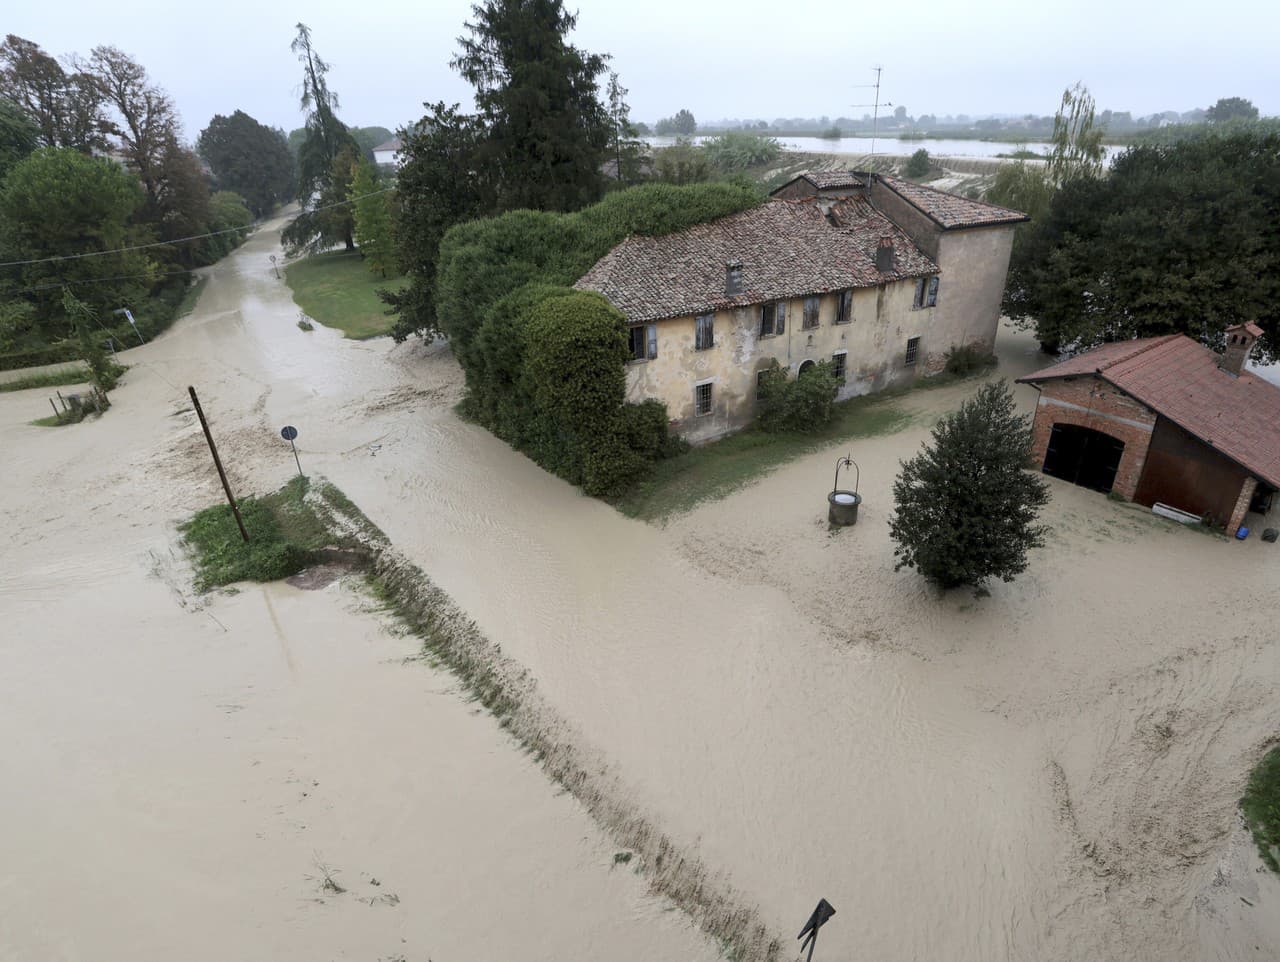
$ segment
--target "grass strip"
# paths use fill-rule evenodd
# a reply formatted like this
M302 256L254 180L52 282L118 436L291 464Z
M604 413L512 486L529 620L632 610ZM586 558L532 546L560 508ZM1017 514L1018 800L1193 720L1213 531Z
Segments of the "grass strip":
M11 380L0 382L0 392L7 392L41 388L54 387L85 383L91 379L88 369L81 364L74 367L39 373Z
M409 283L405 277L381 279L374 276L360 257L343 251L313 255L290 264L286 269L286 280L292 291L294 300L306 315L322 324L342 331L347 338L364 339L389 334L396 319L386 314L387 306L377 295L379 288L397 290Z
M1263 861L1275 872L1280 873L1280 744L1268 752L1251 774L1241 806Z
M309 485L306 478L296 477L280 489L262 497L247 496L239 501L239 510L250 540L246 543L242 538L229 505L221 504L204 509L179 528L185 539L195 551L196 588L202 592L239 581L274 581L295 574L316 561L320 550L331 547L354 547L354 538L334 533L321 511L307 496Z
M768 931L757 910L693 854L684 852L641 813L603 758L573 740L574 728L543 700L531 675L482 633L479 628L425 573L398 553L383 534L334 486L320 483L309 502L317 518L328 526L330 542L354 543L370 564L366 582L384 609L420 639L426 659L454 674L471 697L486 707L524 750L534 756L549 777L573 795L628 856L614 857L613 864L633 863L633 870L645 875L653 892L671 899L721 945L724 956L743 962L775 962L781 956L782 943Z

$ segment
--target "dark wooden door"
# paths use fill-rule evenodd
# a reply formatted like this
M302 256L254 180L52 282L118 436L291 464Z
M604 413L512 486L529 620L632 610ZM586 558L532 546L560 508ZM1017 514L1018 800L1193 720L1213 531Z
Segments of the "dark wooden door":
M1052 430L1043 467L1046 474L1101 492L1110 492L1124 451L1124 442L1102 432L1076 425L1055 423Z

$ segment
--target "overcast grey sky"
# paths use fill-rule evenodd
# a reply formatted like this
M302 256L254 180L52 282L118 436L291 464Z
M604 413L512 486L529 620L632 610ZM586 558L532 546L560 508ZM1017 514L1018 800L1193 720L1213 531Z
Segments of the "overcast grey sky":
M861 115L873 64L884 65L884 98L919 114L1053 113L1064 87L1080 78L1103 107L1143 114L1207 106L1222 96L1247 96L1266 114L1280 113L1280 66L1275 37L1280 15L1268 0L1231 0L1215 4L1185 0L1074 0L1069 4L1027 0L913 0L908 4L836 4L828 0L798 0L768 4L721 0L581 0L575 42L592 51L609 53L629 92L633 119L651 121L687 106L699 118ZM225 0L196 6L133 0L46 0L7 5L3 29L37 42L52 54L85 53L97 43L113 44L136 57L175 99L192 140L214 114L243 109L263 122L288 130L301 124L296 94L301 69L288 48L298 19L311 25L316 48L331 64L330 85L342 98L341 118L350 125L396 127L421 115L423 101L470 102L470 89L447 67L471 7L465 0L316 0L303 4Z

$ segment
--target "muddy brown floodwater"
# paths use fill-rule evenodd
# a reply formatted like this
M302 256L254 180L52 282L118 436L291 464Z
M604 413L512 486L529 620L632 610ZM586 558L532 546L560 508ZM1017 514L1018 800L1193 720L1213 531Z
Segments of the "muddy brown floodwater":
M27 959L190 957L355 958L713 958L717 950L613 859L608 838L436 670L401 663L413 641L390 634L349 588L246 587L239 595L192 598L173 524L219 494L183 393L195 383L239 490L268 490L294 469L278 427L296 424L304 469L329 476L514 659L528 668L571 737L606 759L612 788L747 897L788 941L821 895L838 908L818 951L826 958L989 960L1268 959L1280 956L1280 882L1260 869L1234 808L1248 771L1279 726L1280 644L1275 626L1280 553L1255 539L1241 545L1196 534L1054 481L1050 539L1023 577L984 596L935 593L910 572L894 573L886 523L893 472L972 384L913 393L909 428L852 445L865 496L856 528L828 532L825 496L841 445L798 460L733 495L659 527L629 520L579 493L452 412L462 377L443 346L344 341L331 331L299 332L288 292L269 270L278 223L218 265L194 315L126 359L133 367L101 422L52 431L25 426L46 402L40 391L0 395L3 657L1 679L0 954ZM1029 338L1003 331L1001 374L1013 377L1039 363ZM316 861L339 869L343 895L322 892Z

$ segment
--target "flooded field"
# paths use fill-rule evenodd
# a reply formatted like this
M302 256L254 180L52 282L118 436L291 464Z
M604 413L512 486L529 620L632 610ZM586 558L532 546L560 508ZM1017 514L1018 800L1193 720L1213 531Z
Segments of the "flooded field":
M838 908L818 951L834 959L1261 959L1280 955L1280 882L1261 872L1234 814L1247 771L1279 724L1280 643L1273 623L1280 562L1276 547L1203 537L1056 481L1046 519L1054 531L1024 577L985 596L935 593L910 572L894 573L886 523L896 467L973 385L910 394L911 427L855 445L864 499L857 527L828 532L825 496L840 448L819 452L660 528L629 520L578 492L452 413L462 379L446 348L300 332L287 290L269 269L277 234L265 230L216 268L194 316L124 359L133 366L103 420L53 431L26 426L48 406L39 390L0 395L0 445L9 482L0 501L0 610L5 618L0 724L11 747L0 762L0 852L4 861L0 957L31 959L190 957L355 958L714 958L718 950L613 860L608 838L437 671L403 661L415 643L391 634L350 588L247 587L235 596L191 597L173 524L220 496L184 388L196 384L238 491L268 491L294 471L280 425L296 424L303 469L330 477L514 659L529 669L567 734L607 760L607 782L742 893L788 941L821 896ZM1001 375L1013 377L1040 363L1027 336L1003 332ZM319 862L337 869L345 894L325 892Z

